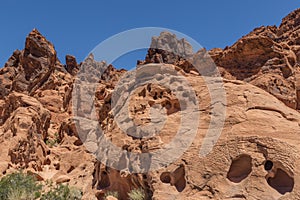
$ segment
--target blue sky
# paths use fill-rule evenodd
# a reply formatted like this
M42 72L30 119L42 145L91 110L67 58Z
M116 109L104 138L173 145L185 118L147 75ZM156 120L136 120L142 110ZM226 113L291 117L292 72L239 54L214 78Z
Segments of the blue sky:
M164 27L181 32L191 37L208 49L215 47L219 47L223 48L234 43L237 39L251 31L254 28L263 25L279 25L282 18L295 9L300 7L300 2L297 0L243 0L230 0L226 1L222 0L209 0L205 1L199 0L182 1L174 0L170 1L164 0L155 0L149 1L137 0L119 1L113 0L105 1L95 0L65 1L61 0L43 1L32 0L24 1L10 0L0 2L0 23L1 27L0 38L0 66L3 66L6 61L15 49L23 49L26 36L33 28L36 28L54 44L60 60L64 63L64 55L71 54L76 56L78 61L82 61L87 55L92 50L101 42L114 34L134 28L151 26L156 27ZM145 52L136 52L121 58L116 62L116 66L122 66L133 65L136 59L143 59Z

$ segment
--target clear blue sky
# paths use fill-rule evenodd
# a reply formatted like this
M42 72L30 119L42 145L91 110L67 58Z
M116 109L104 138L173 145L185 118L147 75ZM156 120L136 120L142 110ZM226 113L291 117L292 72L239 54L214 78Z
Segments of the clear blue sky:
M136 0L119 1L113 0L106 1L94 0L75 0L71 1L63 0L42 1L32 0L25 1L19 0L6 0L0 2L0 23L1 27L0 38L0 66L3 66L6 61L15 49L23 49L26 36L33 28L37 28L44 35L54 44L60 59L64 64L64 55L71 54L76 56L78 61L82 61L93 48L102 41L113 35L126 30L139 27L152 26L164 27L176 30L192 37L203 46L209 49L216 47L224 48L225 46L233 44L237 39L251 31L254 28L263 25L279 25L282 18L292 11L300 6L300 0L230 0L226 1L222 0L190 0L184 1L174 0L170 1L164 0L154 0L150 1ZM144 57L141 53L137 53L136 55L140 59ZM125 58L123 59L124 65L128 64Z

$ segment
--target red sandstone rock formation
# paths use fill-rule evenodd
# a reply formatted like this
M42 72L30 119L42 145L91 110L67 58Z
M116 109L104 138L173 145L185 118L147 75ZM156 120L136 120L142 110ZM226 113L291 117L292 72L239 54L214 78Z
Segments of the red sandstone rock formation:
M300 10L296 10L283 19L282 23L279 27L271 26L257 28L231 46L224 49L200 50L194 55L191 45L185 40L177 40L175 35L165 32L154 38L144 62L140 60L139 64L148 64L149 69L155 67L177 72L187 80L193 88L198 99L201 122L191 146L170 165L144 174L134 174L104 166L91 152L95 152L100 148L98 144L99 137L96 133L79 130L74 119L72 91L78 89L74 83L99 83L94 94L97 118L105 137L124 150L137 153L154 152L171 142L180 126L181 116L185 108L170 89L154 83L138 87L129 100L128 117L124 121L132 120L138 126L145 126L150 124L149 114L156 105L167 115L160 134L145 138L141 138L131 135L126 135L115 120L112 105L113 92L125 89L118 85L127 70L117 70L111 65L95 61L92 54L79 65L72 55L66 56L66 65L61 64L57 57L54 46L35 29L27 36L24 50L16 50L0 71L0 176L22 169L37 175L40 181L52 180L57 183L67 182L81 189L84 194L84 199L102 199L106 191L119 191L119 199L127 199L129 191L135 188L142 188L149 199L300 199L300 164L299 159L300 143L297 139L300 134L300 34ZM211 152L205 157L200 157L199 152L210 121L214 116L213 109L226 109L226 116L222 134ZM226 105L213 101L205 81L193 66L200 61L204 75L209 76L210 84L217 87L218 81L214 78L215 70L200 58L208 59L210 55L224 79L224 88L226 92ZM76 109L78 116L92 111L86 103L89 99L83 98ZM173 79L172 84L180 91L187 91L180 79ZM124 169L130 169L126 155L119 161L124 165ZM168 76L153 76L158 80L171 80L173 75ZM92 71L93 76L86 76L82 73L78 74L81 69ZM83 96L89 92L89 89L80 91ZM148 166L138 166L145 171ZM137 133L137 129L130 130Z

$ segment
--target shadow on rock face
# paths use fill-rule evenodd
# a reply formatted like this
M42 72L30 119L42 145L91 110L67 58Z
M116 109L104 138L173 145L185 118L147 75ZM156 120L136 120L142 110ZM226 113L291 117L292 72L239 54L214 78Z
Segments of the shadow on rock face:
M185 173L185 169L183 165L179 166L174 172L163 172L160 177L160 180L164 183L172 185L170 186L175 186L177 191L180 192L181 192L185 189L186 185Z
M227 176L227 177L231 182L238 183L245 179L251 173L252 169L252 158L248 155L242 155L233 160L228 173Z
M288 192L292 192L294 185L294 179L288 175L285 171L281 169L277 169L277 170L274 177L271 177L267 179L268 184L273 188L279 192L279 193L283 195Z

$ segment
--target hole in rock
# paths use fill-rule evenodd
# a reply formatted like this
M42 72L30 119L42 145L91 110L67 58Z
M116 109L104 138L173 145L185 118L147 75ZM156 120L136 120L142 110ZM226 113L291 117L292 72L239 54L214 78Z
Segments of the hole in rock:
M179 167L172 173L174 178L174 180L173 184L171 179L171 185L175 185L176 188L178 192L182 192L185 188L186 187L185 170L184 165L182 165Z
M156 91L155 94L153 98L155 100L157 100L158 99L158 95Z
M60 170L60 163L54 163L54 166L56 170Z
M163 172L160 177L160 180L164 183L170 183L171 179L170 174L170 172Z
M163 98L163 92L161 90L159 97L159 98Z
M77 140L73 143L75 146L81 146L83 144L81 140L79 139Z
M273 167L273 162L269 160L267 160L264 166L264 169L267 171L271 170Z
M293 190L294 184L294 179L287 174L286 172L281 169L277 169L277 172L276 172L274 177L269 177L267 181L270 186L276 190L281 194L283 195L288 192L290 192Z
M45 161L44 159L44 165L50 165L51 163L51 161L48 157Z
M67 170L67 173L71 173L75 168L76 167L72 166Z
M144 88L138 95L142 97L146 97L146 89Z
M151 92L151 84L148 84L147 87L148 92Z
M252 158L248 155L242 155L233 160L228 173L227 176L227 177L231 182L238 183L245 179L251 173L252 169Z
M182 192L185 189L186 185L185 173L185 169L183 165L179 166L174 172L163 172L160 177L160 180L164 183L172 185L170 186L175 186L175 187L178 192Z
M235 194L237 195L233 195L232 198L235 199L247 199L245 195L241 194Z

